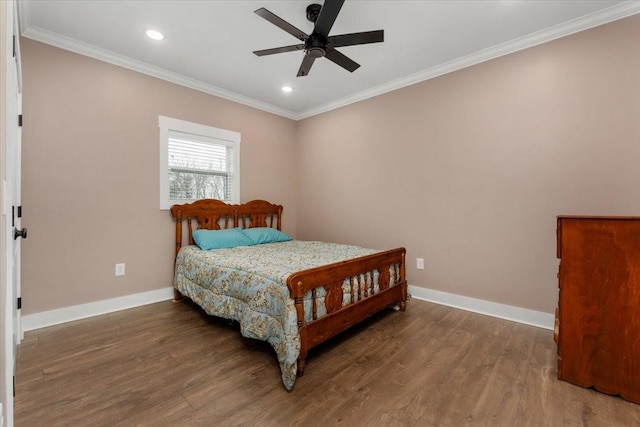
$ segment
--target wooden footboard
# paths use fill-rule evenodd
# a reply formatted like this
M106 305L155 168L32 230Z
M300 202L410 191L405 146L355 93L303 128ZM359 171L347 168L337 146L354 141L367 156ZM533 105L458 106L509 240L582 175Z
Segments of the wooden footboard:
M301 346L297 369L298 376L303 376L308 350L391 305L398 303L401 310L405 311L407 296L407 283L405 277L405 248L400 248L295 273L288 278L287 285L296 307ZM310 292L311 304L310 313L305 313L304 296ZM326 293L323 300L317 296L319 287L324 287ZM320 305L324 306L326 314L318 316ZM347 280L349 294L345 297L344 284Z

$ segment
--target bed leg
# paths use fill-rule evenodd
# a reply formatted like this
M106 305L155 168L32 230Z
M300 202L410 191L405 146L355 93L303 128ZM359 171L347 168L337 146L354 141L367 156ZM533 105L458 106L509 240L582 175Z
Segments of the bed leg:
M304 358L298 358L297 363L297 375L298 377L302 377L304 375L304 371L306 363L306 362Z
M173 301L175 302L179 302L183 297L181 293L176 289L175 288L173 289L174 297Z
M400 311L405 312L406 308L406 301L400 301Z

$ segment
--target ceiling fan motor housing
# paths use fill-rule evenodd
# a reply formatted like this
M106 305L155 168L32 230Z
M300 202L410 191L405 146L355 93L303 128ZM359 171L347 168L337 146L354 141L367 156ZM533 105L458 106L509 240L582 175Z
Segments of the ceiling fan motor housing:
M327 42L324 38L317 36L311 35L305 43L305 48L306 54L315 58L319 58L325 56L327 52L326 53Z

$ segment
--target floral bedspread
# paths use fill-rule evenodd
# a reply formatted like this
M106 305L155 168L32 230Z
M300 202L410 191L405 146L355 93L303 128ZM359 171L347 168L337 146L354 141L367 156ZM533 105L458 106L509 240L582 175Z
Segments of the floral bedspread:
M188 246L181 249L177 257L174 287L199 305L209 314L238 321L243 336L268 341L276 352L282 373L282 381L288 390L292 390L296 377L296 363L300 350L300 340L294 303L290 297L286 282L288 277L294 272L374 253L379 251L353 246L321 242L293 240L245 247L204 251L195 246Z

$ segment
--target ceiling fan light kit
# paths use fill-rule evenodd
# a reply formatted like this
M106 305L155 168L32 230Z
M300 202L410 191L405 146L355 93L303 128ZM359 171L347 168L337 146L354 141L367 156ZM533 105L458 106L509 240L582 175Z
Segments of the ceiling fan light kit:
M329 33L344 3L344 0L326 0L324 5L316 4L310 4L306 10L306 18L315 25L310 36L276 15L264 8L257 9L255 13L295 37L303 43L299 44L255 51L253 53L258 56L262 56L300 50L305 50L305 55L297 74L298 78L307 75L316 59L324 57L345 69L351 72L355 71L360 65L337 50L336 47L340 47L380 42L384 42L384 30L380 30L330 36Z

